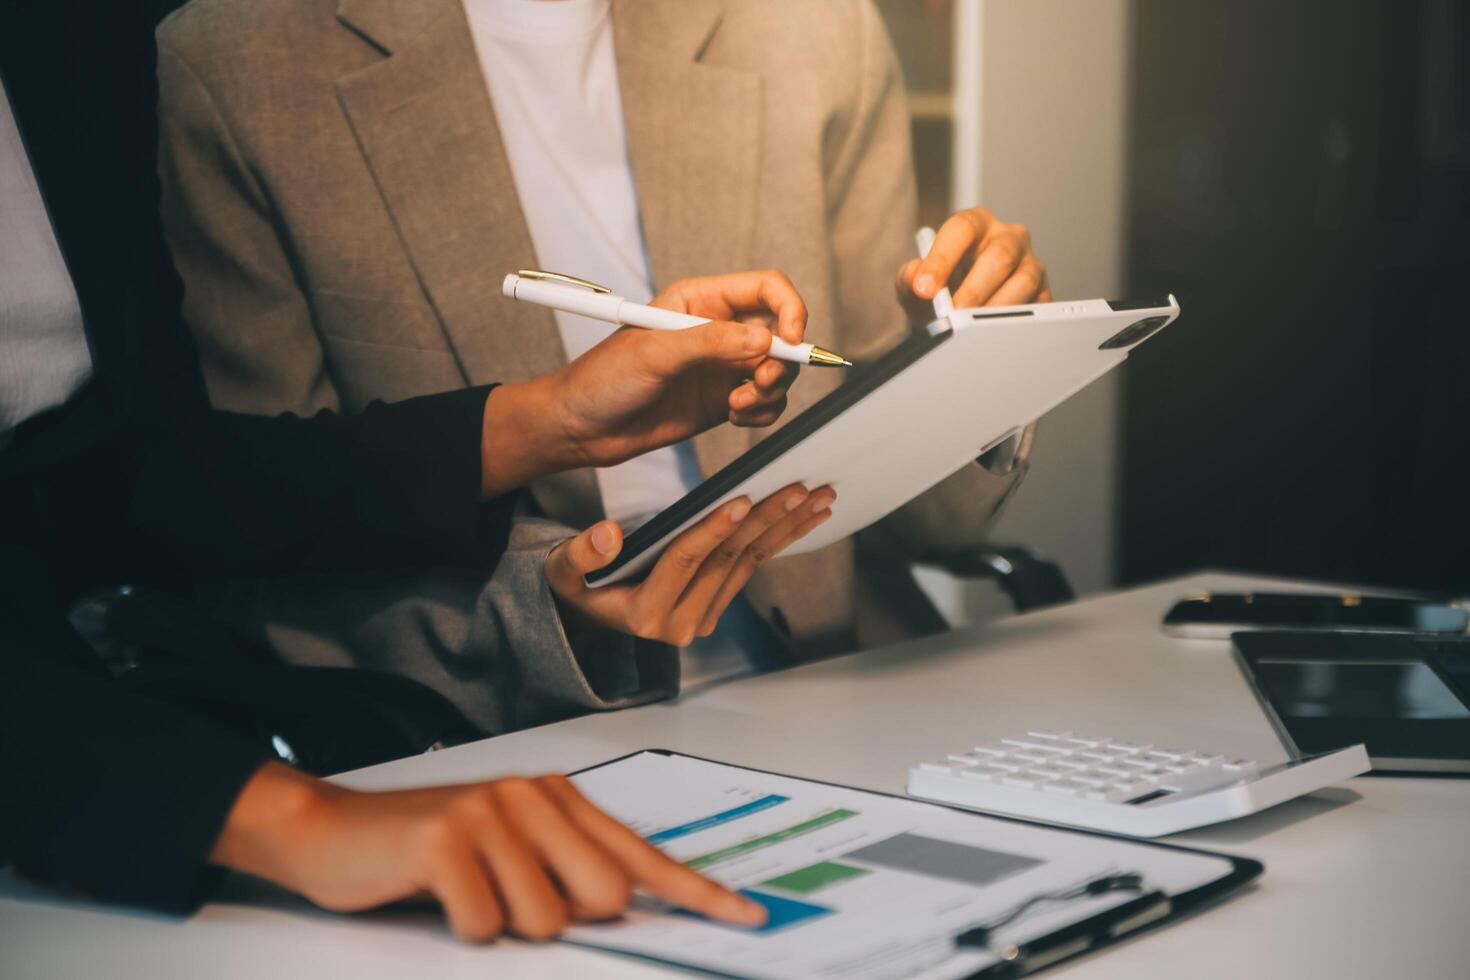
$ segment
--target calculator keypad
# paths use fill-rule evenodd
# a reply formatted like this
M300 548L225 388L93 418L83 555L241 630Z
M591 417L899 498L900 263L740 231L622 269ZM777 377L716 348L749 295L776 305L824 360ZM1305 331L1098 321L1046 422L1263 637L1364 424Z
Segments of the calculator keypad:
M1060 731L1039 730L981 745L948 755L943 761L921 764L920 769L959 778L1099 802L1121 804L1146 797L1198 791L1228 784L1258 773L1259 765L1251 760L1231 759L1213 754Z

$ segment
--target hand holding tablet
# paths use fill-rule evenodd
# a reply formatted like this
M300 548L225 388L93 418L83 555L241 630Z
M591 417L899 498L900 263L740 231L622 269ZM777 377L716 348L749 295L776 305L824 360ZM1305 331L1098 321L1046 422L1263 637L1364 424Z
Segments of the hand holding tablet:
M1090 300L1020 306L959 309L917 331L872 364L860 365L840 388L793 419L631 534L614 560L585 578L589 586L613 584L646 572L671 541L725 503L741 496L760 501L787 485L830 486L840 495L831 519L786 549L791 555L824 547L868 526L968 464L1125 360L1130 350L1176 318L1180 309L1173 297L1143 302Z
M615 560L624 543L620 526L612 521L603 521L557 546L546 559L546 574L568 632L584 629L609 629L681 647L712 633L720 617L761 565L830 519L835 493L829 486L810 492L798 484L785 487L754 505L742 496L715 510L673 539L641 582L600 589L588 588L583 578Z

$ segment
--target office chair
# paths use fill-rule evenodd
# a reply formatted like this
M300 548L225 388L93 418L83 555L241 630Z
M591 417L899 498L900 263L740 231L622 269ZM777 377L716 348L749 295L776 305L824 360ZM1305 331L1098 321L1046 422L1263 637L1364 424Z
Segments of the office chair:
M923 556L916 564L937 567L961 579L987 579L995 582L1007 596L1017 612L1025 612L1071 601L1075 598L1075 593L1061 567L1035 550L1021 545L990 544L969 553Z
M261 744L303 770L325 776L484 737L451 702L428 686L401 675L363 669L297 667L277 663L270 655L208 617L190 597L162 589L125 587L94 595L74 608L72 619L123 685L139 694L193 709ZM1075 595L1060 567L1032 550L1018 545L991 545L969 553L927 556L919 563L939 567L959 577L995 581L1019 613L1068 601Z
M208 616L191 596L159 588L124 587L92 595L72 609L71 622L96 650L119 684L138 694L197 711L308 772L326 776L484 737L449 700L428 686L399 674L354 668L292 666L276 662L269 653Z

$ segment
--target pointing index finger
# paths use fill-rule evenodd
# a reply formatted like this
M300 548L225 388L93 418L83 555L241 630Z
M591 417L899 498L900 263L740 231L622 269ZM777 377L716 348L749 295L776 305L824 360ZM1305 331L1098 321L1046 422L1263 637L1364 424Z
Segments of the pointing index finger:
M543 787L576 825L601 845L635 882L657 897L686 909L728 922L756 926L764 924L768 914L763 906L745 898L673 860L587 800L567 778L549 775L541 780Z

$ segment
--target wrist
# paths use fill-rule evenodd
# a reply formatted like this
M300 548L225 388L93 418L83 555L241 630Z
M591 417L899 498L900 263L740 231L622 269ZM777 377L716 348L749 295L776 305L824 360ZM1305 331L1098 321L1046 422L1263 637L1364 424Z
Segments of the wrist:
M270 762L257 771L246 784L232 808L210 854L211 863L290 886L291 870L299 865L294 856L303 847L308 847L328 809L330 797L344 791L278 762Z
M483 499L490 499L524 485L542 476L581 465L574 442L561 422L561 404L556 392L555 374L523 382L501 384L492 390L486 401L481 439L482 477L481 494Z

